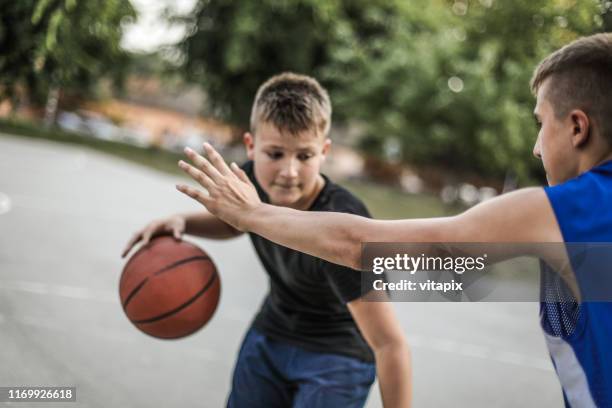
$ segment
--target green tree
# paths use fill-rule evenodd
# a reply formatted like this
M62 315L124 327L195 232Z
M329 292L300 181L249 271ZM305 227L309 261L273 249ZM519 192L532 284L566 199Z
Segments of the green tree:
M609 18L609 2L590 0L517 0L512 2L496 0L369 1L361 0L267 0L259 1L201 0L189 23L192 30L181 46L188 76L201 82L218 114L245 127L253 95L259 84L271 75L284 70L293 70L316 76L330 91L334 107L334 121L349 120L361 125L364 151L384 155L386 147L399 146L402 161L418 165L435 164L454 170L486 174L491 177L503 177L508 171L527 179L539 174L540 165L530 155L536 133L532 113L534 102L528 84L536 64L550 52L581 35L603 30Z
M491 177L502 177L509 171L527 179L539 173L540 165L530 154L536 134L532 113L534 101L528 85L534 68L545 55L580 35L590 34L601 27L600 10L597 3L589 0L573 2L537 0L519 0L511 2L480 0L422 4L420 10L405 8L399 24L395 24L392 38L384 43L347 48L347 59L355 68L349 72L335 59L328 70L343 78L344 86L340 87L334 101L352 105L351 113L364 124L368 151L382 151L386 142L392 138L400 144L404 161L423 165L437 164L455 171L468 171L486 174Z
M602 13L603 25L603 30L601 31L608 32L612 32L612 1L606 0L600 0L601 4L600 5Z
M3 51L0 57L0 98L16 97L18 88L23 88L33 104L43 104L48 98L49 92L63 88L73 88L85 94L97 80L103 76L115 77L120 75L121 69L128 56L119 46L123 32L122 25L136 18L136 13L129 0L94 0L88 1L66 0L22 0L18 1L0 0L0 47Z
M201 82L209 95L216 113L243 127L248 125L248 118L253 96L259 85L267 78L282 71L291 70L320 77L328 88L333 92L337 84L321 74L332 58L342 57L334 54L336 44L350 42L367 42L387 35L388 30L385 21L396 13L397 3L392 1L376 0L297 0L291 1L265 0L256 2L227 0L200 0L192 17L187 19L191 28L190 33L182 43L181 48L184 54L186 71L191 79Z

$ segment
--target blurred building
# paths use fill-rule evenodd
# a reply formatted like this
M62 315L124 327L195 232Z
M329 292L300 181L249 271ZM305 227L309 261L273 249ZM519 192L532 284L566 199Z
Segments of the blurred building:
M216 146L225 146L231 142L234 131L232 127L212 119L205 118L197 115L193 115L167 108L146 105L128 101L114 99L105 102L97 103L89 103L85 106L88 111L101 113L107 117L134 136L148 144L172 150L180 150L185 146L200 148L202 143L207 141Z
M180 151L186 146L201 148L202 143L206 141L218 147L229 145L237 132L236 128L222 122L202 115L206 101L206 96L199 87L179 82L175 83L164 82L155 77L134 76L128 79L121 95L113 95L109 85L103 87L107 96L96 101L81 100L78 96L62 94L55 120L57 125L64 130L82 133L106 140L120 141L143 146L154 146L170 150ZM14 109L9 100L5 100L0 103L0 117L7 117L11 115L23 120L40 121L44 115L44 109L31 107L24 98L22 104Z
M131 76L127 81L124 90L121 96L106 101L86 104L85 109L102 113L115 123L130 131L133 137L145 138L148 144L172 150L179 150L186 146L200 148L203 142L207 141L216 146L224 146L230 143L235 133L236 129L222 122L202 116L206 102L206 96L200 87L183 83L177 83L165 82L156 77Z

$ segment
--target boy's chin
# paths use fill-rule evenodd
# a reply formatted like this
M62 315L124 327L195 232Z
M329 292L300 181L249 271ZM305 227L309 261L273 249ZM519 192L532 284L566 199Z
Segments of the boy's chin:
M294 200L282 199L278 200L272 199L271 202L271 204L278 206L291 207L295 207L297 204L299 200Z
M298 204L302 197L298 194L272 194L274 195L269 195L269 199L271 204L279 206L294 207Z

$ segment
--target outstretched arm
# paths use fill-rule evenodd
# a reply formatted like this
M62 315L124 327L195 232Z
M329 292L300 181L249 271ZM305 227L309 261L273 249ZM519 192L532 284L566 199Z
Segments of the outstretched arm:
M210 145L204 145L208 160L189 149L185 151L195 166L180 161L179 166L209 192L184 185L176 186L179 190L200 202L212 213L239 230L252 232L285 246L329 261L356 269L361 269L361 243L366 242L535 242L563 242L562 237L551 207L544 191L540 188L522 189L482 203L459 215L452 217L404 220L373 220L349 214L303 211L263 204L245 173L236 165L227 166L220 155Z

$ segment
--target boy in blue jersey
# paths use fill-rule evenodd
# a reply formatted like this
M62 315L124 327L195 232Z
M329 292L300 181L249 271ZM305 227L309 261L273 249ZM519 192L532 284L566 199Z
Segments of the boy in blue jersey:
M192 152L186 153L196 166L182 162L178 164L209 192L209 196L192 187L181 185L177 189L201 203L213 213L238 229L252 232L284 245L339 264L360 268L361 242L492 242L561 243L612 242L612 33L603 33L579 39L550 55L537 67L531 84L537 100L534 113L540 128L533 154L542 160L549 187L521 189L480 204L457 216L433 219L378 221L347 214L304 212L262 204L243 172L233 164L229 168L211 146L205 146L208 160ZM581 266L563 250L561 263L555 256L542 252L535 253L549 264L559 265L570 260L573 271L568 286L560 284L558 276L545 271L542 275L541 319L552 359L563 389L566 405L576 407L612 407L612 301L608 274L598 274ZM585 293L593 287L608 296L605 303L585 300Z

